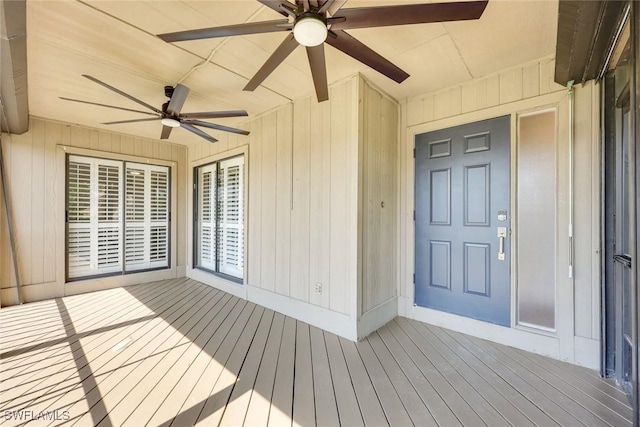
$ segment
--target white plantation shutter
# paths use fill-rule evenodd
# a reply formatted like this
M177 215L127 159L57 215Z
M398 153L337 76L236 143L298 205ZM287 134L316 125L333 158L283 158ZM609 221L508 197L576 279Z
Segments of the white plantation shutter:
M68 276L74 278L90 275L105 274L122 270L120 242L121 235L120 206L120 199L122 191L121 175L122 165L118 162L101 159L70 156L68 164L67 197L68 232L67 236Z
M125 270L130 271L164 267L168 267L169 239L169 171L167 167L133 163L126 163L126 177L125 256Z
M244 275L244 156L239 156L199 167L197 175L198 188L197 199L198 203L197 228L197 254L196 263L198 267L232 276L241 279Z
M68 164L67 203L68 231L68 277L77 277L91 273L91 190L91 164L77 159L71 158Z
M150 210L151 214L150 245L150 263L155 267L168 266L169 224L169 175L168 168L161 168L154 166L150 173L151 178Z
M67 274L70 279L138 270L169 267L169 167L132 163L72 155L68 157L67 180Z
M198 246L198 266L215 271L216 267L215 226L216 222L215 213L215 196L217 169L216 163L199 168L199 176L198 207L199 205L198 220L199 231Z
M145 169L127 163L125 183L126 194L125 192L125 210L126 214L125 219L125 264L127 270L139 269L145 267Z
M218 246L219 272L243 279L244 260L244 157L236 157L220 162L217 209L218 213Z

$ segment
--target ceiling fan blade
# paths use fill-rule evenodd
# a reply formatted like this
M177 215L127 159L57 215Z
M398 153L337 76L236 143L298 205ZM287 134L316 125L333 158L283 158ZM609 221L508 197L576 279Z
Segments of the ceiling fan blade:
M217 140L206 133L197 128L190 124L182 122L180 126L185 129L209 141L213 143L217 142Z
M163 118L161 117L156 117L154 118L134 119L130 120L116 121L106 122L100 123L105 125L118 124L133 123L151 121L161 120Z
M285 9L294 10L296 6L285 0L258 0L259 2L277 12L285 16L289 16Z
M228 132L244 135L249 135L249 131L244 130L235 128L197 120L188 120L182 122L185 123L200 126L223 131Z
M106 88L139 104L144 106L149 109L159 114L162 114L162 111L124 92L97 79L97 78L84 74L82 76Z
M288 25L290 21L286 20L279 20L256 22L217 27L206 28L169 33L156 35L166 42L175 42L214 38L253 34L274 32L287 31L291 30L292 26Z
M302 0L303 9L306 13L307 12L310 10L310 5L311 7L309 0ZM317 4L316 5L317 7Z
M168 139L170 135L173 128L169 126L163 125L163 126L160 139Z
M344 31L332 31L336 36L330 35L325 42L384 75L399 83L400 83L410 76L404 71Z
M298 43L295 39L293 33L290 33L286 38L274 52L248 83L243 90L248 91L253 91L274 71L281 62L289 56L298 45Z
M312 47L306 47L307 54L313 79L318 102L322 102L328 100L328 90L325 59L324 48L324 44Z
M436 3L418 4L341 9L334 17L345 19L332 25L332 29L336 30L345 29L365 28L400 25L479 19L486 8L488 1L469 1L449 3Z
M80 100L69 98L63 97L59 97L60 99L75 102L93 105L110 108L115 109L143 114L156 116L156 113L153 113L146 111L131 109L115 106L93 102Z
M330 15L328 16L333 16L347 1L348 0L327 0L324 5L320 8L319 13L324 13L325 11Z
M204 112L184 113L179 115L180 118L197 119L222 118L231 117L239 117L248 116L248 113L244 110L231 110L229 111L220 111Z
M181 84L177 84L174 89L173 93L171 96L170 101L167 107L167 112L172 115L177 116L180 112L185 102L190 90L189 88Z

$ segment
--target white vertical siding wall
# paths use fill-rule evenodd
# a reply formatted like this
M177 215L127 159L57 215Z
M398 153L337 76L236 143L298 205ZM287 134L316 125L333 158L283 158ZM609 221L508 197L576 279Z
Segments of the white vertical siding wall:
M395 101L382 93L363 80L361 86L361 129L362 147L361 154L362 228L361 235L362 285L360 302L359 337L364 337L397 315L397 279L398 261L396 257L397 251L397 223L398 141L398 114L399 106Z
M187 150L185 146L135 137L32 117L30 121L30 131L21 135L2 134L3 152L7 169L7 181L10 193L18 262L25 300L30 301L63 296L67 294L153 280L159 275L166 276L184 275L186 258L185 220L186 216L186 196L185 191ZM115 278L77 282L64 286L65 257L64 238L64 202L65 198L64 187L65 172L61 146L87 150L83 154L106 158L124 155L141 162L159 160L176 164L172 169L173 195L175 202L172 220L177 231L173 238L172 245L175 249L172 261L173 269L159 273L145 273ZM16 285L11 253L4 198L0 196L0 282L2 305L9 305L17 303Z
M211 284L220 286L246 298L337 332L345 336L353 336L355 331L357 267L357 251L358 131L357 126L359 77L355 77L330 87L330 101L318 104L314 98L305 98L252 119L243 125L251 132L249 136L229 136L225 142L212 144L205 142L189 150L189 160L194 167L241 150L248 152L247 275L244 285L223 284L218 278L204 276L202 271L189 269L192 275Z
M247 274L245 285L234 285L200 271L188 269L192 276L251 300L352 339L357 339L359 315L393 299L393 316L397 312L395 272L396 182L396 159L398 105L364 82L359 75L330 86L330 101L317 103L314 97L304 98L250 120L243 125L252 133L246 137L232 136L222 144L203 142L189 150L190 165L195 166L245 151L248 159ZM371 324L381 317L376 314L366 321ZM385 201L385 209L380 208L380 201Z
M599 125L598 86L591 83L575 88L574 155L574 279L568 278L568 213L569 195L568 152L568 102L567 89L553 82L554 58L546 58L448 89L415 97L401 105L401 146L399 160L400 182L400 244L399 253L401 269L399 273L400 314L444 325L456 329L565 360L597 368L599 363L599 302L599 203ZM554 106L557 110L558 129L556 198L557 202L557 267L556 278L558 322L556 334L535 333L521 328L502 328L441 313L435 314L413 306L413 193L414 189L413 162L414 134L508 114L512 114L512 128L516 127L516 114ZM516 130L512 129L512 159L515 155ZM512 169L512 188L518 171Z

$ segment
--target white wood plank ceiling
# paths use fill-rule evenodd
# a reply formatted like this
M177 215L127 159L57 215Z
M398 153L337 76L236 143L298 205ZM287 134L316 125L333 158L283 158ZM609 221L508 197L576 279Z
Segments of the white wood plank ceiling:
M89 74L159 108L165 100L163 86L175 84L195 66L211 55L210 61L189 75L182 83L192 89L182 112L243 109L254 115L315 93L304 48L299 48L254 92L244 92L242 88L285 37L284 33L277 33L166 44L154 34L248 22L278 19L282 17L254 0L181 1L51 1L29 0L27 4L27 23L30 114L37 116L151 138L159 138L161 125L157 122L104 126L100 122L138 118L142 115L59 100L60 96L132 108L138 105L83 78L80 74ZM412 75L404 83L398 84L326 44L328 84L359 72L398 100L457 84L553 53L555 49L558 0L540 1L491 0L480 20L354 30L348 32ZM405 3L420 3L425 1L349 0L345 8ZM183 130L172 132L170 142L187 143L200 139ZM237 126L243 119L218 119L216 123Z

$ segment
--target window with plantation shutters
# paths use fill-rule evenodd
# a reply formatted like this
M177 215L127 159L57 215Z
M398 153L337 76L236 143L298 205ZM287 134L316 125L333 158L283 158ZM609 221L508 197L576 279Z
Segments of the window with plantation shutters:
M68 164L67 193L67 242L68 276L72 278L113 273L122 270L121 243L121 196L122 192L121 179L122 163L101 159L70 156Z
M197 245L196 266L211 271L242 279L244 275L244 162L243 155L203 166L198 168L196 176L197 180L197 197L196 236Z
M243 158L238 157L220 162L217 209L218 213L219 271L235 277L243 277L244 262L243 258L244 248L244 214L243 209L244 187L244 165Z
M169 179L168 168L159 166L133 163L126 163L125 185L126 189L125 226L125 270L130 271L164 267L168 266L169 200Z
M199 183L199 197L198 204L199 208L198 212L199 218L198 241L198 251L199 259L198 265L206 269L214 271L217 269L216 258L216 214L215 210L217 171L217 162L200 168L198 173Z
M110 274L118 274L156 268L165 268L169 266L169 167L125 162L71 155L68 159L67 174L67 277L71 279Z

